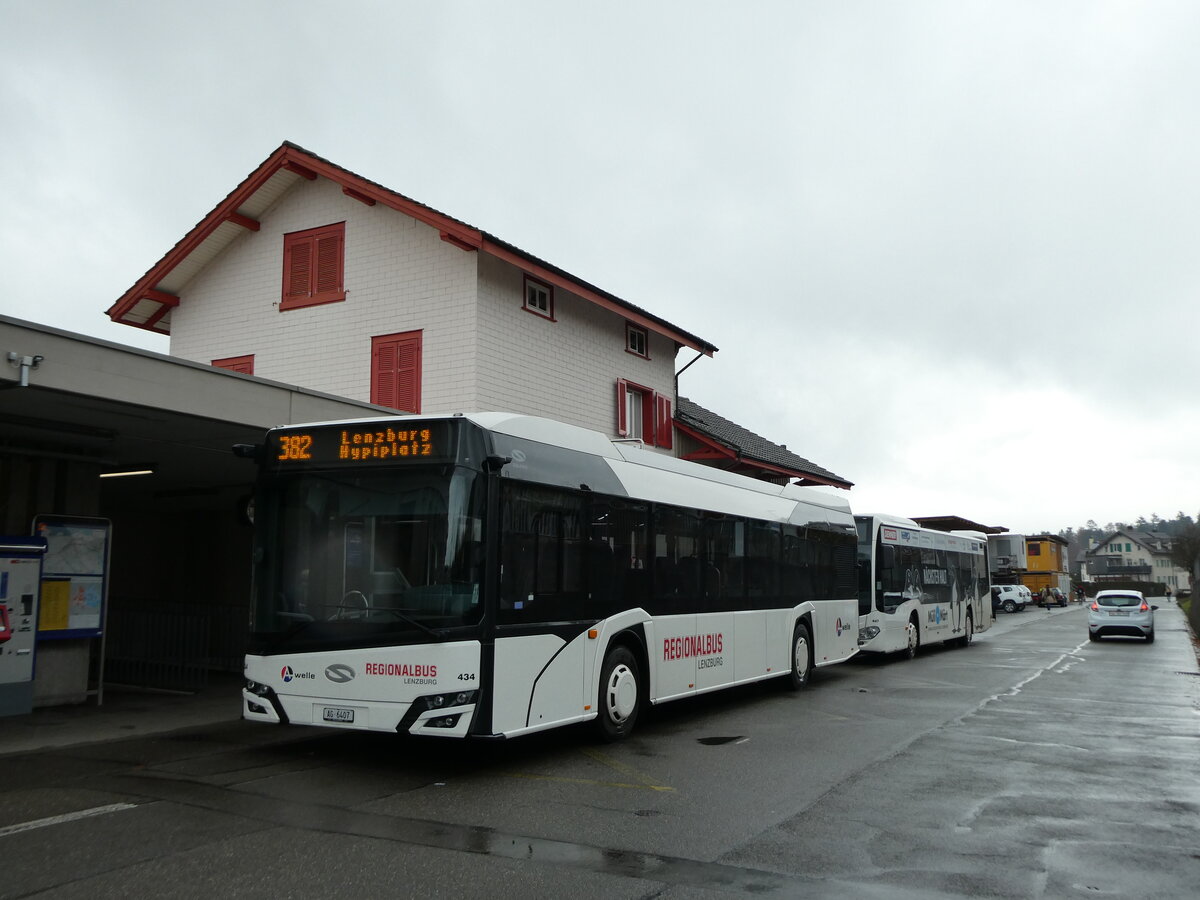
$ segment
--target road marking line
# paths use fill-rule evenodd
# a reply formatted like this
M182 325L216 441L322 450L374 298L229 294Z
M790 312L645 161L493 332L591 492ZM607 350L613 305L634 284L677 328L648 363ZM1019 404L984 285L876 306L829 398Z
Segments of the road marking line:
M69 822L128 809L136 808L136 804L124 803L118 803L45 818L15 825L0 827L0 838L22 832Z
M633 768L612 758L603 752L584 748L583 753L590 758L599 763L638 780L647 787L654 790L672 790L674 789L657 784L655 780Z

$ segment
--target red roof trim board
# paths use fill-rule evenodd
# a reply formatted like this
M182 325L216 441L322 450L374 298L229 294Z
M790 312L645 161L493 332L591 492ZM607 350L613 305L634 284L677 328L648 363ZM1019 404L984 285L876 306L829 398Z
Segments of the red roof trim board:
M125 316L143 299L156 299L150 295L155 284L180 263L233 214L244 201L270 179L282 165L288 149L286 145L279 148L182 239L153 267L126 292L106 313L114 321L154 330L150 325L129 321Z
M317 177L317 173L310 168L293 159L289 159L283 163L283 168L308 180L313 182Z
M255 232L259 231L261 226L259 222L241 214L235 212L229 214L225 220L239 225L251 231Z
M342 188L343 194L369 206L375 206L378 201L347 186Z
M627 320L711 357L717 348L703 339L685 332L636 308L481 231L354 174L295 145L286 142L276 150L106 311L113 321L162 333L167 331L154 327L171 307L164 305L145 323L129 320L130 312L143 300L162 302L156 295L155 286L228 220L251 229L253 220L238 213L238 209L282 168L311 180L321 176L341 185L344 193L367 205L381 204L437 229L442 239L463 250L480 250L512 264L524 272L623 316Z
M696 346L694 339L689 339L680 332L655 322L640 314L605 297L593 289L558 274L543 266L531 262L485 238L480 249L488 254L511 264L538 279L581 297L605 309L623 316L633 323L670 338L675 342L712 356L716 348L704 348Z

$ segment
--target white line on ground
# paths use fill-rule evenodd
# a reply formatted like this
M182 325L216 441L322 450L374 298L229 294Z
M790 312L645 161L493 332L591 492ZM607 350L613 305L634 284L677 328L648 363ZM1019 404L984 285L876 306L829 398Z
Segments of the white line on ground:
M136 807L136 804L124 803L117 803L94 808L64 814L0 828L0 838L22 832L115 812Z

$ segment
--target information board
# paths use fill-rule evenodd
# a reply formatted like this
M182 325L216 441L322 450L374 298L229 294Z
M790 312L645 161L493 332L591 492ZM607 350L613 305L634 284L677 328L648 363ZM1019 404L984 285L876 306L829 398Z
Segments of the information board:
M38 635L40 639L98 637L103 633L105 600L106 602L111 524L108 519L64 516L38 516L34 522L34 535L46 541L47 549L42 565L41 604L38 620Z

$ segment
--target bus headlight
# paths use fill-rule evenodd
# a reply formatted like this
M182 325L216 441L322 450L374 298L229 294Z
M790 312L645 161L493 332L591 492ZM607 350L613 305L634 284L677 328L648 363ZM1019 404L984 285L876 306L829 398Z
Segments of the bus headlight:
M878 626L871 625L860 628L858 643L863 644L873 639L879 635L881 630Z
M423 698L427 710L434 710L446 707L456 707L475 704L478 698L478 691L463 691L459 692L433 695L429 695Z

